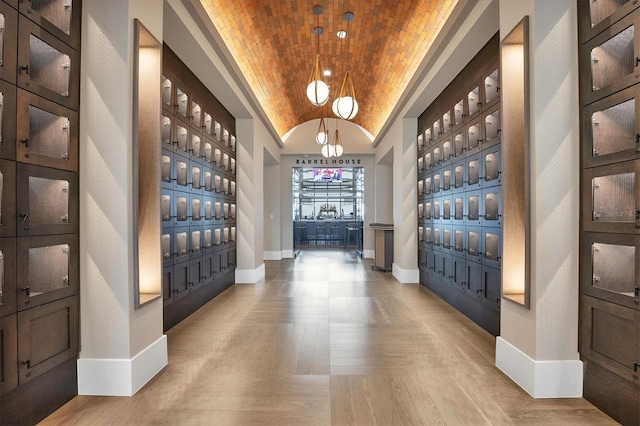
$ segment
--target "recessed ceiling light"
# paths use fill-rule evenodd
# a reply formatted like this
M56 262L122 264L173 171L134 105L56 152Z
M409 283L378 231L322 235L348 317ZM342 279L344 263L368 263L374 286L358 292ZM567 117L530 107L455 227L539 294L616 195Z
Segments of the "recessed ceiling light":
M344 39L347 35L347 32L344 30L339 30L337 33L338 38Z
M328 70L324 70L323 73L324 76L331 76L331 71L327 69Z

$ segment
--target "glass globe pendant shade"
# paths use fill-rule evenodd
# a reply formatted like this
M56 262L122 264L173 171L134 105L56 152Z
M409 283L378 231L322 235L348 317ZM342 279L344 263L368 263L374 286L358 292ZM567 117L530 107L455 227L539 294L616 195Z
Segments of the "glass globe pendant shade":
M320 62L320 55L318 54L312 70L308 85L306 90L306 94L311 103L316 106L322 106L328 101L329 95L329 87L323 79L322 74L322 70Z
M324 81L320 80L315 80L310 82L307 88L306 94L311 103L316 106L320 106L324 105L328 101L329 95L329 87Z
M335 99L332 104L332 110L334 114L334 115L339 116L338 111L338 103L340 99L339 97Z
M327 133L323 132L319 132L316 136L316 141L319 145L323 145L327 143Z
M350 120L354 118L357 114L358 110L358 104L355 98L349 96L339 97L336 107L338 116L346 120Z
M335 145L334 150L334 156L337 157L341 157L343 154L343 149L342 145Z
M346 71L341 89L338 96L332 106L333 113L343 119L350 120L354 118L358 111L358 106L355 95L355 92L349 71Z
M326 144L322 146L321 152L323 156L323 157L327 158L335 156L334 155L334 146L331 144Z
M336 129L334 134L334 138L333 143L331 146L333 147L333 156L336 157L341 157L343 153L344 150L342 144L340 135L338 129Z

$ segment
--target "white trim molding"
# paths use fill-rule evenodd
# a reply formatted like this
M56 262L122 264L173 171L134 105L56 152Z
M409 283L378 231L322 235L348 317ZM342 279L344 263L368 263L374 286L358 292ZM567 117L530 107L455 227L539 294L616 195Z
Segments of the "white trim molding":
M419 269L404 269L398 266L397 264L393 263L392 266L392 274L399 282L404 284L415 283L419 283Z
M583 363L579 360L534 360L519 349L500 337L496 338L496 366L517 384L534 398L577 398L582 397L583 386Z
M264 279L265 277L265 264L263 263L254 270L244 269L245 270L237 269L235 271L235 284L254 284Z
M285 258L290 259L294 257L293 254L293 250L282 250L282 258L285 259Z
M263 259L266 260L273 260L277 261L278 260L282 260L284 256L282 251L264 251L263 254Z
M78 395L119 396L132 396L168 364L168 358L167 337L164 335L130 359L101 359L81 358L77 360L78 383Z

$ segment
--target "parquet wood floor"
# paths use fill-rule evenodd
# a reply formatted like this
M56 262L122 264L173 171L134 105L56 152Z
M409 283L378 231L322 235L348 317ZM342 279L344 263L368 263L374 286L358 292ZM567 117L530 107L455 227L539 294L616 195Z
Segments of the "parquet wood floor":
M494 367L495 339L423 287L398 283L390 274L371 270L369 263L343 251L304 251L297 260L266 261L266 280L255 285L235 285L168 332L169 365L133 397L100 397L78 396L43 421L44 425L153 424L190 425L373 425L436 424L460 425L509 424L616 424L584 399L533 399Z

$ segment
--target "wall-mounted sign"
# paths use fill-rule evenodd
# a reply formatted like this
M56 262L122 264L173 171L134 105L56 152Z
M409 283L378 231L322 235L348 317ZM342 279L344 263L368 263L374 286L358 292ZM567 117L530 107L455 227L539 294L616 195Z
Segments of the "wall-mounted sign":
M304 159L296 159L296 165L323 165L328 166L335 165L333 166L352 165L361 165L361 159L345 158L337 158L327 159L323 158L319 159L310 159L306 158Z

